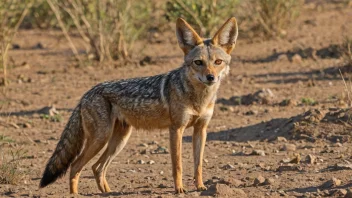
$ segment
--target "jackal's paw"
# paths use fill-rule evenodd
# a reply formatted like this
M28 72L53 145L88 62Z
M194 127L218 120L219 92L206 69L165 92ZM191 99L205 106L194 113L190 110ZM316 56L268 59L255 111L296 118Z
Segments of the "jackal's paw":
M208 188L203 185L199 185L198 187L197 185L197 191L206 191L207 189Z
M175 193L176 194L187 193L187 190L186 190L182 187L178 188L176 188Z

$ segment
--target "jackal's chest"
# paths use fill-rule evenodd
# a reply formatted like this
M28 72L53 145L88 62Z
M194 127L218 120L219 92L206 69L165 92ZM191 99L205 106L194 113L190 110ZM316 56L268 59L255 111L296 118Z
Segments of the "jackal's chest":
M215 102L211 101L211 102L205 104L201 106L199 106L191 107L187 108L186 113L189 114L192 119L191 120L200 118L205 119L210 119L212 116L214 109Z
M216 92L214 93L212 93L204 95L200 97L199 96L191 100L191 105L189 105L189 108L188 108L191 114L200 117L209 116L210 113L212 115L216 99Z

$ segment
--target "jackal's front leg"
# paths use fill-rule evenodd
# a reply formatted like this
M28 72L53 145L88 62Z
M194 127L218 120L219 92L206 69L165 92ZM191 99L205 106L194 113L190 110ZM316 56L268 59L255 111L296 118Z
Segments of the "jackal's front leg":
M207 134L206 131L209 120L199 120L194 126L194 131L192 139L193 146L194 164L194 173L195 183L196 189L199 191L203 191L208 189L203 185L202 175L202 168L203 156L206 139Z
M174 182L175 190L176 194L183 193L187 192L186 191L183 186L182 181L182 136L185 128L183 127L170 127L170 150L172 162L172 170Z

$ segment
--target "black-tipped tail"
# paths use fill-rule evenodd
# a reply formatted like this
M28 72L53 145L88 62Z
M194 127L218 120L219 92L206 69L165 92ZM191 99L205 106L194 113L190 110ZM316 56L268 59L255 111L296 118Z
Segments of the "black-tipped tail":
M40 182L40 189L54 182L65 174L72 163L80 152L83 146L84 138L83 130L81 125L80 112L80 106L77 106L74 110L64 130L53 154L49 160L47 164L42 178Z
M50 184L55 182L58 178L62 177L66 172L68 168L68 167L64 169L56 170L58 171L53 171L47 166L43 174L43 176L40 182L40 188L43 188Z

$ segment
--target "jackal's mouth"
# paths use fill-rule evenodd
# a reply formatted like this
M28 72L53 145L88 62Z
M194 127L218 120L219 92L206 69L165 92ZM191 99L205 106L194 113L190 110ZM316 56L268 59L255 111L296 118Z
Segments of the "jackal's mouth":
M204 84L206 84L208 86L214 85L216 82L204 82Z
M207 82L202 81L200 77L198 77L198 80L204 84L208 86L210 86L216 83L217 82L211 81L213 82L205 81Z

